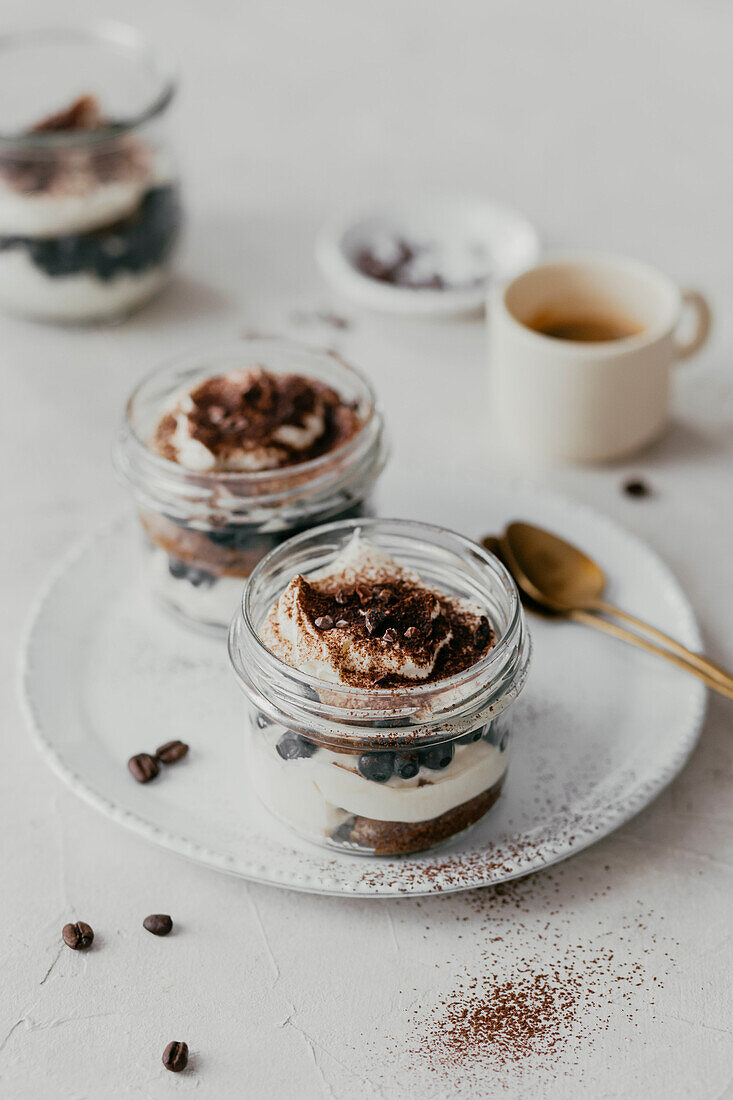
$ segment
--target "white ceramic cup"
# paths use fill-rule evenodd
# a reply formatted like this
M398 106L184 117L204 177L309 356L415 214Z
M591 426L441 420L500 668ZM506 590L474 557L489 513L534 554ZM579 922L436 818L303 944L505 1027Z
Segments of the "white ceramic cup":
M580 254L548 259L491 292L488 309L491 407L495 428L508 446L529 456L580 461L604 461L628 455L660 435L668 420L673 365L695 353L705 342L710 328L710 310L704 298L696 291L682 290L664 274L636 260L604 254ZM541 314L622 318L640 330L636 334L601 342L582 342L546 336L527 326ZM686 312L692 313L692 324L685 326Z

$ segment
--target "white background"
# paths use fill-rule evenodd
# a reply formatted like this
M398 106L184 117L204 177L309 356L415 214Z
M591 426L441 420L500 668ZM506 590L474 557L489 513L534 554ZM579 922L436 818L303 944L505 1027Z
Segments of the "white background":
M383 399L395 439L389 478L410 477L428 519L431 487L442 479L461 491L461 471L478 463L490 479L503 471L487 430L482 324L401 323L357 315L349 333L293 322L293 311L332 305L311 260L314 231L336 208L378 196L452 191L485 194L525 210L548 244L616 249L648 260L709 294L717 316L714 337L702 356L680 369L674 424L665 439L631 466L537 471L534 476L606 511L648 539L680 576L699 614L711 656L733 666L731 473L733 469L733 301L730 47L733 9L721 0L498 2L494 0L324 0L188 3L65 3L64 17L120 16L152 33L178 61L183 79L175 122L186 182L189 225L179 281L165 298L118 330L72 331L2 320L2 416L3 494L1 676L4 710L0 795L2 858L0 965L0 1097L78 1100L187 1094L216 1098L464 1096L682 1098L718 1100L731 1092L731 703L713 698L700 747L682 777L632 824L570 863L504 891L408 902L354 902L289 894L228 879L148 847L77 802L45 768L25 733L14 699L14 664L20 630L34 592L62 550L124 504L109 464L110 441L131 383L156 361L202 341L252 327L333 343L370 373ZM487 979L567 965L569 958L594 1005L558 1054L505 1067L488 1050L476 1062L436 1074L426 1070L420 1020L467 975ZM94 951L82 957L59 945L62 924L87 919L97 931ZM5 0L4 24L60 17L50 0ZM161 1049L171 1039L186 1039L194 1053L191 1071L176 1078L160 1066ZM168 940L156 940L139 928L147 912L170 912L181 929ZM637 503L620 494L623 477L639 471L655 485L655 498ZM476 535L491 518L476 516Z

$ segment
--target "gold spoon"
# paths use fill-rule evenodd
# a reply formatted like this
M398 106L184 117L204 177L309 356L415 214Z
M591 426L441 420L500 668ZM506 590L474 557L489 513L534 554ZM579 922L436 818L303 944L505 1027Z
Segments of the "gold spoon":
M672 638L635 617L600 599L607 579L599 566L574 546L542 529L524 523L512 523L499 541L489 537L483 543L502 558L525 595L530 597L537 606L591 626L643 648L698 676L711 688L733 699L733 676L712 662L689 650ZM667 648L656 645L635 633L600 617L598 613L618 615L661 640Z

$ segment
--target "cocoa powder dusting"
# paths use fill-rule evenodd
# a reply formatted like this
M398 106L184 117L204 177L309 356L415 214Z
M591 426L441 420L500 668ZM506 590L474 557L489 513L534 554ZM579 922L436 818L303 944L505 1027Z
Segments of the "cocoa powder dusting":
M315 583L298 576L294 579L302 612L319 633L319 641L331 650L343 682L356 687L382 687L414 686L415 680L389 671L390 655L397 652L417 665L430 664L437 653L432 670L420 683L434 683L468 669L484 656L492 646L494 638L487 618L464 609L458 602L424 587L395 576L382 578L375 584L345 585L338 577ZM373 671L357 671L338 664L346 636L359 645L361 653L369 658Z
M333 389L318 380L295 374L276 374L256 366L207 379L190 392L191 407L186 416L190 437L204 445L225 469L231 456L241 454L266 454L265 465L270 468L289 466L316 458L341 446L354 436L363 425L358 412ZM152 441L153 448L165 458L176 462L177 452L172 440L176 427L176 415L167 412L159 422ZM309 432L314 422L320 425L311 441L301 442L297 433Z
M435 968L453 973L445 984L446 992L423 1003L411 1001L406 1038L389 1046L389 1057L395 1064L407 1059L416 1074L429 1076L452 1094L485 1095L488 1084L522 1096L521 1081L560 1078L585 1061L596 1036L612 1028L635 1027L639 1012L654 1018L656 992L663 987L663 975L649 973L646 957L676 943L649 931L649 922L663 920L639 899L628 916L608 911L613 895L610 884L591 890L583 890L584 877L576 868L542 872L530 878L468 893L455 901L414 903L431 916L424 928L427 939L446 921L455 920L459 927L452 940L474 940L472 972L461 972L459 944L453 957L439 957ZM596 930L579 939L569 932L574 912L601 902ZM675 961L667 949L661 955L670 966ZM574 878L574 886L561 882L565 876Z

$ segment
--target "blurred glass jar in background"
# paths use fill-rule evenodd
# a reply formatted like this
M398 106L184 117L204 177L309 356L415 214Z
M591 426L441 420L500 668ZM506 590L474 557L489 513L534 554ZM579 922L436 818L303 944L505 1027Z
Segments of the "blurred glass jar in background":
M33 318L58 322L118 321L148 301L167 283L181 224L177 172L166 134L167 113L175 92L175 82L144 39L132 28L106 24L91 28L71 27L21 32L0 37L0 308Z
M388 455L382 414L368 380L336 355L279 338L249 338L190 352L146 376L130 396L114 453L116 468L133 494L145 539L148 586L160 602L189 624L225 630L239 605L246 578L269 551L294 534L330 520L360 516L369 511L371 495Z

